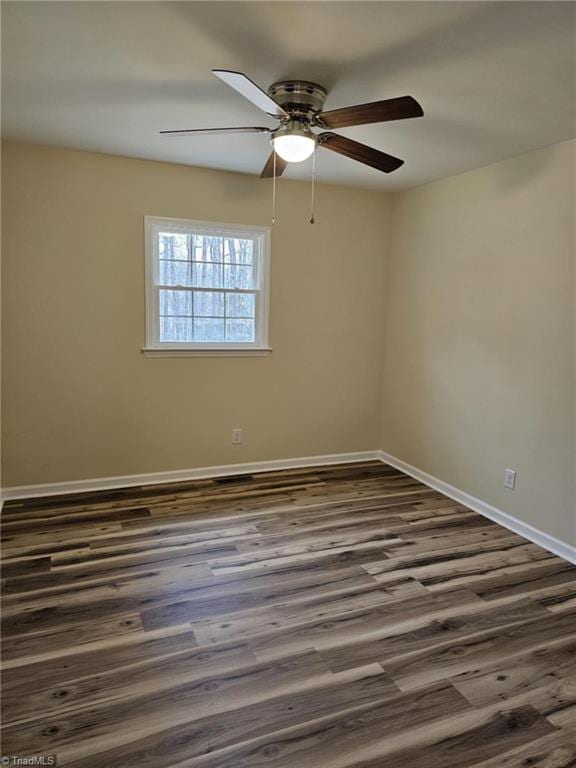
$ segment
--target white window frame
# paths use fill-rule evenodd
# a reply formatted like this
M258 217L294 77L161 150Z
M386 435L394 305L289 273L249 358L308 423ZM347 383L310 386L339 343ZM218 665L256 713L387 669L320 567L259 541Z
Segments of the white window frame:
M142 350L145 356L264 356L270 354L271 349L268 345L269 319L270 227L266 227L150 216L145 216L145 266L146 288L146 343ZM203 234L215 236L242 237L254 238L256 254L255 325L255 341L246 343L218 342L160 342L159 337L159 292L161 288L158 281L159 267L159 233L168 229L173 232Z

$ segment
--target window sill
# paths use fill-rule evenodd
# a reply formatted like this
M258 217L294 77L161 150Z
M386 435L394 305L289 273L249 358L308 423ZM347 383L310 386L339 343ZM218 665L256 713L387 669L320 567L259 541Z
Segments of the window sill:
M268 347L224 347L218 348L214 347L200 348L196 347L192 348L180 347L182 348L166 347L143 347L142 352L145 357L263 357L271 355L272 349Z

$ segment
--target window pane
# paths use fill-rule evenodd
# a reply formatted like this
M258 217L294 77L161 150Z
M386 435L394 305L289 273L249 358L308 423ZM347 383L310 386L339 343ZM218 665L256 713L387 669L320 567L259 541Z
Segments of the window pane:
M161 260L159 263L159 283L165 285L179 285L192 286L192 262L187 263L179 261Z
M233 264L226 264L224 267L224 288L235 288L250 289L255 288L254 281L254 271L252 266L244 266Z
M224 293L194 291L194 312L195 316L223 317L224 313Z
M196 252L196 258L201 261L216 262L223 262L223 241L221 237L211 236L204 236L198 238L200 246Z
M199 264L195 263L193 266L193 285L199 287L222 288L222 266L208 263Z
M202 236L198 235L190 235L190 248L191 256L192 260L208 260L203 258L204 250L204 241Z
M226 315L230 318L254 318L255 314L255 297L253 294L237 293L226 294Z
M224 261L227 263L235 263L251 265L253 263L254 241L249 239L224 238Z
M226 320L226 341L231 342L254 342L254 320Z
M192 316L192 293L188 291L168 290L160 290L160 315L169 315Z
M159 232L159 257L162 259L191 259L189 248L190 244L189 240L190 236L185 234L175 233Z
M160 317L160 342L193 342L193 326L191 318Z
M194 318L194 341L199 342L219 342L224 341L224 320L209 318Z
M174 259L174 241L173 237L167 234L159 234L159 252L160 258L165 259Z

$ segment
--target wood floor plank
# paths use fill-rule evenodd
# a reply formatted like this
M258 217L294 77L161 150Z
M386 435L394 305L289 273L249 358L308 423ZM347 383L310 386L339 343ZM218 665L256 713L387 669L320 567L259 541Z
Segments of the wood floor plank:
M552 733L535 740L528 741L522 745L488 760L476 764L477 768L573 768L576 764L576 728L566 728Z
M302 532L293 531L276 535L271 535L263 533L261 524L256 526L259 535L240 541L236 545L239 552L245 554L260 552L282 552L286 554L308 551L305 547L326 545L332 547L352 545L372 541L378 541L387 534L394 541L398 538L381 517L373 521L367 521L357 516L353 523L349 522L344 526L336 526L332 523ZM397 520L396 516L392 518L392 528Z
M354 586L372 583L370 578L360 567L354 567L354 558L349 555L345 557L337 555L322 561L323 568L318 567L318 562L313 560L306 563L284 565L273 573L265 571L250 571L247 578L239 578L237 574L221 577L204 586L192 587L189 595L181 593L170 602L162 600L162 606L141 610L141 618L145 629L152 629L224 615L233 612L266 605L285 598L326 593L339 586Z
M539 561L552 561L552 557L549 553L534 545L515 539L507 539L484 545L484 551L480 551L477 545L465 545L424 554L405 555L364 566L366 571L382 582L401 571L416 579L431 590L438 591L463 586L469 589L477 582L485 580L487 576L492 580L499 571L506 575L509 568Z
M5 595L9 597L14 596L16 600L20 600L24 592L33 593L33 597L39 594L71 594L81 590L112 583L127 582L158 578L162 581L176 573L186 574L188 578L209 578L213 575L207 565L203 563L188 563L184 557L182 562L173 560L157 563L154 569L144 564L124 568L120 570L113 566L107 569L87 572L75 570L51 571L45 574L6 579L4 589ZM162 570L166 573L166 577L162 574Z
M453 643L448 643L402 657L383 664L384 668L401 689L406 690L441 679L450 678L468 671L523 652L542 647L549 643L571 637L576 631L576 614L560 614L553 622L548 616L479 633Z
M83 759L88 755L123 744L128 740L159 732L167 727L187 723L208 715L226 712L264 700L276 691L298 688L304 681L330 674L317 654L309 652L278 661L224 670L210 677L177 682L170 679L170 686L162 686L161 676L157 676L158 687L153 686L144 691L138 690L134 696L117 698L90 706L64 711L7 724L4 729L4 742L16 755L23 752L58 754L64 762Z
M125 635L112 639L108 638L76 647L67 654L54 654L50 652L3 662L3 682L5 692L10 685L15 690L35 690L35 687L65 680L75 679L135 664L156 661L163 656L189 650L199 646L189 624L151 633Z
M431 765L438 765L444 768L467 768L473 766L485 765L487 760L516 746L536 741L544 735L553 732L553 726L529 707L502 712L487 712L484 719L462 729L453 727L464 724L466 718L454 718L451 725L453 733L442 733L442 729L429 741L384 755L386 768L427 768ZM380 757L369 758L353 764L355 768L381 768L382 764ZM484 713L479 711L477 718Z
M423 587L413 580L402 578L395 582L383 585L376 582L326 592L318 596L303 597L267 605L263 607L224 615L214 619L192 622L191 626L200 642L218 642L229 639L265 634L312 621L321 621L351 611L366 609L396 600L400 594L404 599L409 595L417 596L427 594Z
M152 758L155 766L167 768L171 765L209 753L289 727L328 716L349 708L352 700L356 709L368 710L372 704L383 702L399 692L376 665L333 676L320 676L304 682L297 688L265 700L216 714L202 716L191 721L139 739L136 744L129 742L116 749L82 759L82 768L97 768L102 765L128 768L142 765Z
M564 641L557 641L553 638L551 644L530 651L460 675L451 679L452 684L475 706L483 706L516 697L549 684L576 674L576 639L570 638Z
M370 768L427 768L431 765L453 768L467 767L531 740L535 740L554 731L554 727L530 707L500 710L468 711L463 701L454 697L454 688L443 685L413 692L389 699L366 711L344 710L339 716L311 721L306 727L286 729L263 738L241 743L234 747L180 763L180 768L252 768L263 765L273 768Z
M60 655L65 652L72 653L77 647L109 638L116 638L143 632L143 628L139 614L133 613L98 621L94 624L83 623L45 631L31 631L5 638L2 645L2 652L4 661L37 656L43 654Z
M369 637L376 638L405 632L409 633L429 621L442 619L453 612L456 607L474 605L476 601L473 595L462 591L440 596L420 595L410 598L348 612L317 621L304 622L252 638L250 643L259 659L275 658L307 648L313 648L323 651L343 645L349 645L352 654L354 644Z
M466 606L467 612L460 606L455 609L443 610L428 615L423 611L418 624L413 623L408 627L403 627L401 623L392 626L384 636L331 648L322 652L322 656L333 671L338 671L366 663L376 662L384 665L394 660L424 649L428 655L438 646L444 647L463 638L470 637L494 628L501 630L516 624L523 624L531 618L546 618L545 610L529 600L522 600L515 603L502 606L479 605L475 604Z
M545 588L573 582L576 571L573 565L557 557L544 558L539 562L515 565L495 573L488 572L475 580L475 584L469 586L477 594L484 599L489 600L528 594L539 591Z
M80 671L76 668L74 677L66 670L56 679L41 681L20 688L20 700L5 714L6 722L26 721L45 717L47 704L54 701L52 708L55 715L64 710L78 710L88 707L92 709L103 702L111 703L126 699L135 699L150 694L173 689L184 684L203 679L203 686L209 685L206 681L224 674L231 675L255 666L256 660L247 643L232 642L208 648L204 647L191 648L133 662L127 659L124 664L104 672L84 674L89 668ZM303 656L301 662L309 660L308 669L320 668L324 672L325 666L319 656L309 654Z
M229 556L225 555L220 559L210 559L207 562L215 575L240 573L256 569L280 567L310 561L316 562L323 558L341 554L348 555L355 552L357 562L375 560L378 553L383 558L387 557L384 549L398 542L397 537L385 533L368 536L368 541L363 541L363 536L349 537L348 543L332 545L328 542L323 542L298 545L274 550L265 550L244 555L233 554Z

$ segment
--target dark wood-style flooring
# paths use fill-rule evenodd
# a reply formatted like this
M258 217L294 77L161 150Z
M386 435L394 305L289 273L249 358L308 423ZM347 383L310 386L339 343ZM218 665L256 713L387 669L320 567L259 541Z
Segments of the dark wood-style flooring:
M567 768L576 766L576 568L386 465L372 462L9 503L3 509L3 754L56 754L60 764L77 768L458 768Z

